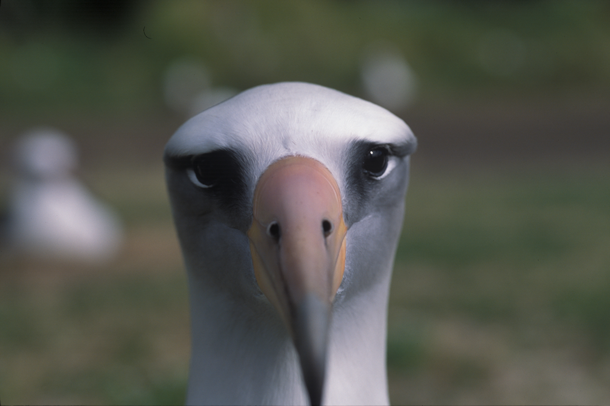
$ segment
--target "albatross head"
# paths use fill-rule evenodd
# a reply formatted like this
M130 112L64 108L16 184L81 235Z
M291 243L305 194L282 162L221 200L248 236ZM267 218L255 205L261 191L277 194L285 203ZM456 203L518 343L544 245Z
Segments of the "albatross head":
M208 403L281 403L302 401L305 392L313 405L326 401L352 404L354 400L344 393L357 394L366 379L367 370L383 375L371 395L358 398L359 403L387 401L384 365L385 345L385 324L388 288L395 249L400 231L408 174L409 157L417 143L406 123L381 107L324 87L301 83L281 83L253 88L190 119L172 136L165 149L166 174L173 213L189 277L192 316L193 346L188 401ZM367 354L349 354L350 348ZM348 360L359 358L362 365Z

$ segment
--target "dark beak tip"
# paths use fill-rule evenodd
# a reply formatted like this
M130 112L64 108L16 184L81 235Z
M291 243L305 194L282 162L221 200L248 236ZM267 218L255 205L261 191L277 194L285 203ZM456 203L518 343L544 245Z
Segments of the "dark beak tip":
M322 401L322 397L323 387L318 385L315 385L311 386L307 385L307 389L311 406L317 406L321 405Z
M311 405L321 405L324 389L326 366L326 355L327 351L331 310L330 305L325 303L315 295L309 294L294 308L293 321L293 329L295 346L299 356L302 372Z

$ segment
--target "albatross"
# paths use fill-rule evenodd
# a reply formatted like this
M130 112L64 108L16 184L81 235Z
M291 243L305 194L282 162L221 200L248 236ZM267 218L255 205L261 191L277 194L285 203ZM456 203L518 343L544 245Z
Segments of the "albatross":
M115 257L120 248L122 236L121 224L115 213L106 205L93 196L75 174L78 164L78 156L75 144L67 135L56 129L43 127L31 130L19 139L14 150L14 175L7 216L7 251L12 253L40 259L56 259L87 263L93 265L101 265Z
M401 227L409 173L409 156L416 148L416 139L404 121L377 105L322 86L303 83L281 83L254 87L191 118L177 130L165 147L166 181L176 228L187 270L191 313L192 350L186 404L351 404L385 404L389 403L386 368L386 319L391 273Z

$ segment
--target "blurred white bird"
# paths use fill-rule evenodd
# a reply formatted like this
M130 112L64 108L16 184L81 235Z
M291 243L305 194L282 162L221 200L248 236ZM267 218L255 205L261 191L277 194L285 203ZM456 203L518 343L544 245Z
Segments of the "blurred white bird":
M96 200L76 178L73 173L77 166L77 151L72 141L65 134L53 129L41 128L29 132L18 141L14 151L15 176L9 202L6 230L6 238L9 250L25 255L44 259L55 258L99 263L111 259L116 255L122 241L122 231L118 218L104 205Z
M417 79L402 53L393 46L383 43L370 44L363 54L361 65L361 78L364 94L367 99L394 112L399 112L409 106L415 99L417 88Z

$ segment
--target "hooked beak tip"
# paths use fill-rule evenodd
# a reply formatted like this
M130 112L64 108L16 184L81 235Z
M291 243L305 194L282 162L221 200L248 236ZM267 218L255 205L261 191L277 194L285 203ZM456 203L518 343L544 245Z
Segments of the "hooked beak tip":
M311 405L321 405L325 379L327 346L328 342L331 309L330 303L325 303L313 294L308 294L295 306L292 324L295 346L300 359L301 368Z

